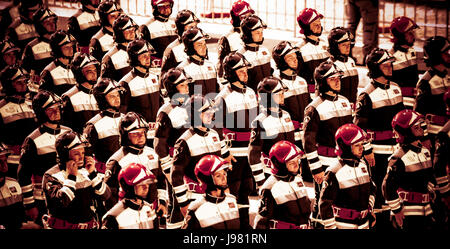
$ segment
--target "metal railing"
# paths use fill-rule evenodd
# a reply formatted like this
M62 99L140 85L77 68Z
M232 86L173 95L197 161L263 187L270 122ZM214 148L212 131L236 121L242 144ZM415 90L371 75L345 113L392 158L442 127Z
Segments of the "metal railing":
M303 8L308 7L315 9L324 15L323 24L325 32L337 26L346 26L345 4L346 0L246 0L260 17L265 21L270 29L292 32L293 37L299 36L296 18L298 14ZM449 38L450 34L449 30L450 26L449 18L450 14L450 6L447 0L435 0L431 1L417 0L379 0L379 17L380 37L389 37L389 33L388 28L391 22L395 17L403 15L407 16L414 20L422 28L416 31L417 41L422 41L431 36L440 35ZM226 24L230 23L230 18L216 18L213 14L211 18L202 18L201 14L218 13L229 13L232 3L236 0L175 0L174 13L184 9L190 9L195 13L206 23L211 23ZM148 17L152 15L151 0L119 0L124 11L132 15ZM49 6L77 8L80 2L71 0L47 0ZM357 30L357 36L362 33L362 23Z

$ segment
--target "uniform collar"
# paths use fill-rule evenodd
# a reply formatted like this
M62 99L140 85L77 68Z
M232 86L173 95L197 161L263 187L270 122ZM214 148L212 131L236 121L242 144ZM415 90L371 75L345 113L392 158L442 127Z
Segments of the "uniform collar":
M257 52L259 50L259 46L253 47L255 46L250 46L246 44L245 45L245 49L253 52Z
M245 94L247 90L247 88L244 84L243 88L239 87L234 84L230 83L230 87L232 91L235 91L240 93Z
M410 150L416 153L417 153L421 152L422 148L422 144L419 143L419 146L417 146L410 144L404 144L400 146L404 149L405 153L406 152Z
M205 197L206 201L213 203L220 203L225 200L226 196L222 190L222 195L220 197L216 197L211 195L207 193L206 192Z
M67 65L63 63L57 58L54 60L54 62L56 66L60 66L66 69L69 69L70 65L70 63Z
M59 124L56 129L51 128L43 124L39 127L39 131L42 133L57 134L59 134L61 130L61 128Z
M292 81L296 79L297 75L295 73L292 75L288 75L280 71L280 75L281 79L292 80Z
M353 159L340 158L340 160L338 161L340 161L342 165L346 165L352 167L358 167L360 162L359 160Z
M82 85L83 84L78 84L77 88L79 88L77 89L87 94L93 94L93 89L89 89Z
M347 62L348 61L348 57L350 56L346 56L344 55L340 54L335 56L333 54L333 59L336 60L343 62Z
M104 34L108 34L112 36L113 36L113 32L109 30L105 27L102 27L102 31Z
M136 68L133 68L132 71L133 74L142 78L145 78L149 76L149 72L145 72L145 73L142 72Z
M24 97L18 97L10 96L6 96L5 99L7 102L11 102L17 104L21 104L25 103L26 98Z
M380 88L386 90L390 88L390 82L389 80L387 84L385 84L381 83L374 80L372 80L372 85L377 88Z
M198 65L204 65L205 59L203 59L199 60L195 58L192 56L189 57L189 62L191 62Z
M398 44L394 44L393 46L393 50L396 51L400 51L405 53L408 52L409 48L405 48Z
M93 10L86 8L88 7L82 6L82 10L85 12L87 12L91 14L93 14L97 11L95 9Z
M305 37L305 40L308 42L312 43L312 44L317 46L317 44L318 46L320 42L320 38L319 41L314 40L308 37Z
M103 110L101 113L102 116L107 116L113 118L120 117L120 112L118 111L113 111L109 109L107 110Z
M195 128L191 128L193 132L199 135L199 136L203 136L204 137L208 136L210 130L211 129L207 128L207 131L203 131L198 128L194 127Z
M320 96L322 99L332 101L336 101L338 99L338 95L334 96L324 93L321 93Z
M137 155L141 154L143 151L145 147L145 145L143 148L139 148L131 146L124 146L124 151Z
M142 209L144 202L143 200L141 203L142 204L138 204L134 202L130 199L124 199L123 202L124 206L138 211Z
M116 43L116 46L118 50L125 50L126 52L127 48L127 47L121 43Z

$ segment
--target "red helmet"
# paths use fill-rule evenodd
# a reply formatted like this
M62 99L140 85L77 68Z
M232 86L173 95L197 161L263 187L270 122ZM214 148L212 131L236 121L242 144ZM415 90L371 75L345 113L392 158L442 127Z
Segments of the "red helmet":
M304 152L294 144L288 141L283 140L276 143L272 146L269 153L269 157L272 163L272 172L274 175L283 176L287 175L289 173L286 167L286 163L291 160L298 156L303 156Z
M254 14L255 12L251 7L249 3L245 1L241 0L237 0L239 1L234 2L232 6L232 8L230 12L232 18L231 19L231 24L236 25L236 27L239 27L240 23L240 17L248 13Z
M397 143L406 143L414 141L418 138L411 132L411 127L419 123L424 123L424 116L416 111L406 109L397 113L392 120L391 125L393 129L397 134Z
M336 154L341 157L344 157L354 155L351 151L351 145L358 143L367 139L367 135L364 130L352 123L348 123L339 127L335 134L336 148Z
M202 189L206 191L210 189L214 190L216 188L221 188L223 189L227 186L219 186L215 184L212 177L215 172L221 170L227 169L229 166L223 159L218 156L214 155L207 155L202 157L196 165L194 171L198 181Z
M323 15L319 13L314 9L310 8L304 8L299 14L297 18L297 21L301 29L300 28L300 33L303 34L307 34L311 32L310 28L310 24L318 18L323 18Z
M156 178L153 173L142 164L135 163L131 163L125 167L121 169L118 175L118 179L121 189L119 194L120 198L135 198L136 196L134 190L134 186L145 183L147 184L151 184L156 182Z
M419 26L411 19L405 16L399 16L401 17L394 18L391 23L390 28L390 30L393 36L392 42L396 43L401 42L404 40L404 34L411 30L419 28Z

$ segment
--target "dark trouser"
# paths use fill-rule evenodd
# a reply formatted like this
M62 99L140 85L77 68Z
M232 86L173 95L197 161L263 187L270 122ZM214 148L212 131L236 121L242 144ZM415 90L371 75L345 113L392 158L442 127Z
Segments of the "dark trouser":
M347 0L346 5L346 13L348 21L348 25L347 26L354 35L356 31L361 18L363 19L363 49L364 61L369 52L374 48L378 47L378 25L379 7L378 0Z
M232 163L233 167L231 172L229 172L227 181L231 194L235 196L238 204L243 205L249 205L249 197L255 190L255 184L250 166L248 162L248 157L235 157L237 161ZM240 221L241 225L241 229L250 229L249 216L249 208L244 208L240 207L239 210Z
M45 200L39 200L35 199L35 203L36 207L38 210L38 216L35 222L37 224L42 227L43 227L42 220L42 216L48 212L46 205Z
M175 224L183 221L184 219L184 217L181 212L180 207L178 203L174 192L171 184L168 184L168 193L169 197L168 212L168 223L173 224Z
M432 228L432 221L431 216L425 216L405 215L405 217L403 221L403 230L408 231L410 231L431 230ZM395 223L395 218L393 217L392 216L393 222L394 223ZM398 225L394 224L394 226Z
M392 226L390 220L390 210L381 211L382 207L387 205L385 200L382 194L382 184L387 172L388 159L391 154L374 154L375 158L376 165L371 168L371 177L376 186L375 203L374 208L376 212L376 224L374 229L384 231L391 230Z

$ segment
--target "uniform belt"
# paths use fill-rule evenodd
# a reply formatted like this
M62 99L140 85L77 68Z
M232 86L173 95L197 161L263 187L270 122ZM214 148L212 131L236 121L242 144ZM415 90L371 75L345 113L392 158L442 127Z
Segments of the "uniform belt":
M337 157L337 154L335 152L335 148L330 147L326 146L318 146L317 151L318 155L322 156L331 157Z
M47 222L49 227L53 228L54 229L93 229L97 228L98 225L96 221L94 220L84 223L78 223L74 224L69 222L65 220L50 216Z
M397 148L397 146L395 145L386 145L372 144L372 148L374 153L377 154L391 154L395 152Z
M349 220L362 219L366 217L368 213L368 210L356 211L358 210L344 208L333 206L333 212L335 216L340 218Z
M297 225L292 223L282 221L274 220L270 220L269 222L271 229L312 229L312 227L308 224Z
M383 131L374 131L368 130L367 133L369 137L375 141L387 140L390 139L394 138L394 134L393 131L389 130Z
M401 87L402 96L407 97L415 97L416 93L416 91L415 87Z
M425 116L428 121L432 124L439 125L439 126L443 126L447 123L448 119L448 117L444 116L436 115L432 114L428 114Z
M252 132L238 132L232 131L228 129L224 128L223 131L224 136L228 138L229 140L234 141L250 141L251 133Z
M422 193L416 192L406 191L400 188L397 191L398 194L401 199L409 203L413 203L417 204L428 203L430 202L430 195L427 193Z

